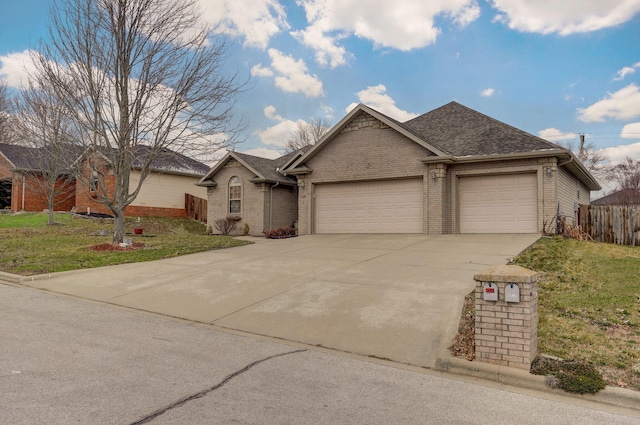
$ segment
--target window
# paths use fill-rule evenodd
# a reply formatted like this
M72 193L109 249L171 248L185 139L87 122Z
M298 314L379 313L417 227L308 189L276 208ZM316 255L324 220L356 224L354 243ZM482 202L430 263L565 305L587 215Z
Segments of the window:
M242 185L240 179L234 175L229 181L229 214L241 214Z
M98 173L95 171L93 171L91 176L90 185L90 192L92 193L96 193L98 190L98 183L99 185L98 178Z

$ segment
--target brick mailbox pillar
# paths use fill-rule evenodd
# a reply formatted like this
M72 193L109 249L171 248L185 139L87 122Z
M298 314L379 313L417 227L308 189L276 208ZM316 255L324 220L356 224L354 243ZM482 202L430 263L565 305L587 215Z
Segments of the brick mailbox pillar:
M475 275L476 284L475 293L475 341L476 359L479 361L528 370L537 353L537 273L516 265L502 265L489 268Z

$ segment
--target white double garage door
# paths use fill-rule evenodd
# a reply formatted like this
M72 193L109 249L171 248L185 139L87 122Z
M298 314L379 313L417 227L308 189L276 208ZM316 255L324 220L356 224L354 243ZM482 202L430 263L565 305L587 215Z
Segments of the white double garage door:
M349 183L319 184L315 186L315 233L424 233L424 188L422 179L405 179ZM458 179L459 229L460 233L537 233L537 190L536 175L532 173L473 177L462 177Z

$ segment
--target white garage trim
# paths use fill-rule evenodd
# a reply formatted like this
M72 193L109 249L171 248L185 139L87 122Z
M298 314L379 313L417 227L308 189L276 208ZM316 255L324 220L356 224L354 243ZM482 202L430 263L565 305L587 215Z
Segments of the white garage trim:
M487 176L463 177L458 178L459 204L459 233L537 233L537 178L535 172L526 174L508 174Z
M315 233L423 233L423 179L369 181L353 183L319 184L315 185Z

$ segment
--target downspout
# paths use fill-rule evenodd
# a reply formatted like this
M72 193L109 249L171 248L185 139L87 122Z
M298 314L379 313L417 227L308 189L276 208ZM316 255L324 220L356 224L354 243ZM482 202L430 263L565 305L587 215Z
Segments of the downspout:
M269 229L266 230L268 231L273 229L272 220L272 215L273 207L272 209L273 192L273 188L279 186L280 182L276 182L276 184L271 186L270 187L270 194L269 223Z
M22 192L21 207L21 211L24 211L25 207L25 197L26 191L25 187L26 183L26 179L25 174L22 174Z

